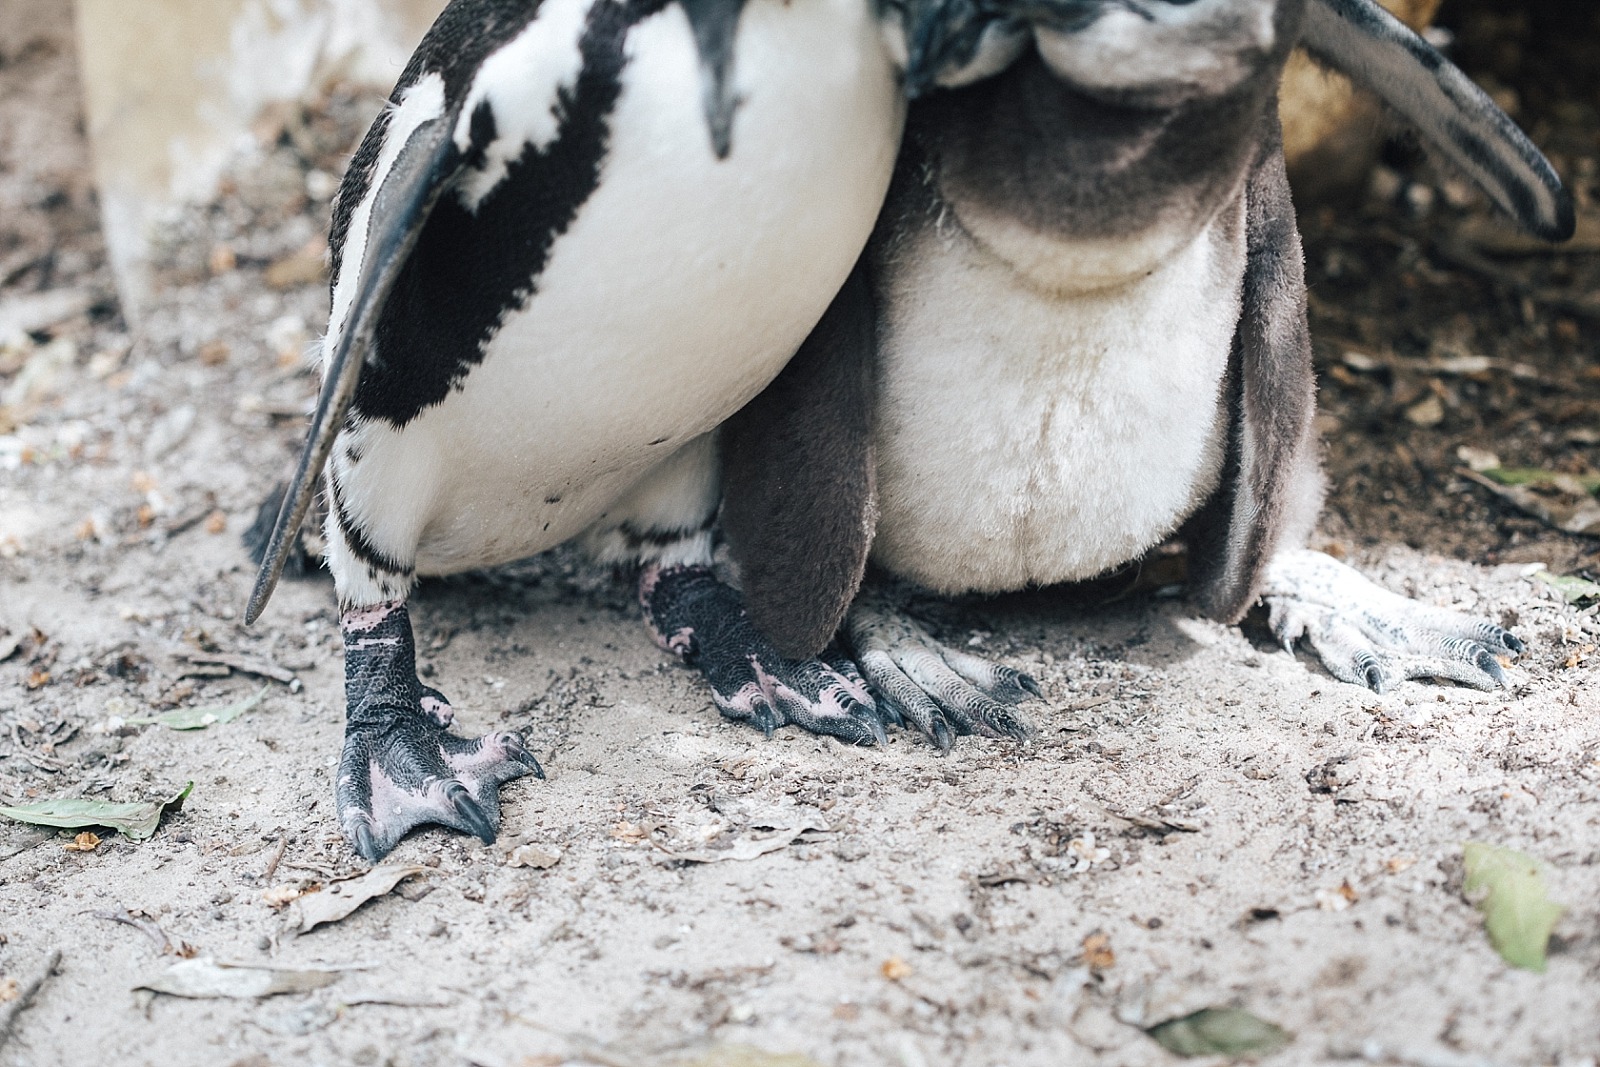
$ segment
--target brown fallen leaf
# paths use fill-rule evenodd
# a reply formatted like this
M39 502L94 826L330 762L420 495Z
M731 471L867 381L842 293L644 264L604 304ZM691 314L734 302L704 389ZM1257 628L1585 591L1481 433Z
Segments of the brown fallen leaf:
M913 968L899 957L895 956L884 961L880 968L883 977L891 981L898 982L908 977L913 973Z
M266 904L275 909L282 909L294 901L312 892L320 891L321 886L314 883L306 886L290 885L282 885L270 887L262 893L262 899Z
M227 514L220 510L213 510L206 516L204 528L208 534L216 535L224 533L227 527Z
M1505 485L1470 469L1459 468L1456 473L1482 486L1548 525L1568 533L1595 536L1600 536L1600 503L1575 476L1552 474L1548 480L1537 484Z
M553 848L547 849L533 844L524 844L514 849L507 857L507 865L515 868L549 869L558 863L563 855L562 850Z
M322 892L305 895L294 901L289 910L290 928L294 933L306 933L317 926L342 920L369 901L388 894L404 879L426 872L426 866L386 865L375 868L356 878L332 883Z
M74 841L63 846L65 851L78 852L91 852L97 849L101 843L101 838L93 832L84 831L76 835Z
M1098 972L1111 968L1116 963L1116 956L1111 947L1110 937L1105 933L1097 931L1088 935L1082 942L1082 962L1093 971Z
M20 995L20 985L16 979L8 977L0 980L0 1003L6 1003L16 1000Z
M628 821L619 821L610 829L610 837L628 844L634 844L648 839L649 833L643 828Z

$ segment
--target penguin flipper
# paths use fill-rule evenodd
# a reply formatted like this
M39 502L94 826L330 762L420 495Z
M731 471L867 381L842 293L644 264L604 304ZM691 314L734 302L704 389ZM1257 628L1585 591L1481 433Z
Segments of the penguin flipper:
M1302 249L1286 172L1277 109L1273 106L1263 117L1262 146L1245 188L1247 257L1242 290L1242 308L1224 389L1223 414L1229 433L1220 485L1181 531L1190 548L1189 593L1205 613L1223 622L1238 622L1259 596L1263 572L1278 546L1308 535L1321 505L1321 481L1314 440L1315 388Z
M1503 110L1447 58L1373 0L1313 0L1307 7L1300 41L1312 56L1378 95L1381 100L1418 128L1427 143L1458 168L1526 230L1549 241L1566 240L1575 230L1574 202L1547 159Z
M369 235L351 310L331 352L327 353L323 384L305 443L264 552L246 612L246 624L253 623L263 611L275 587L316 490L316 484L343 424L368 357L380 315L434 206L459 169L462 154L451 136L454 116L448 113L416 126L373 196Z
M871 437L873 314L865 270L859 263L807 340L776 380L721 428L724 489L721 522L733 559L738 563L746 607L752 619L785 657L796 660L812 658L832 639L862 582L876 522L875 461Z

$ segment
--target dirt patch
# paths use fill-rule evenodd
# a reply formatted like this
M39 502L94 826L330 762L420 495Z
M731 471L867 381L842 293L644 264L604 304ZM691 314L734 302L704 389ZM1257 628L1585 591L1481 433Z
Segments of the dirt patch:
M1182 602L1148 597L1096 605L1060 592L919 607L942 637L1034 672L1050 697L1031 747L965 740L946 759L902 733L874 752L784 730L771 739L719 720L696 676L665 661L645 637L628 589L566 554L424 587L414 605L423 670L452 697L465 731L523 727L551 777L507 787L505 832L495 847L432 831L403 842L393 861L427 868L343 920L291 937L292 897L334 891L359 868L333 828L330 777L341 736L341 650L327 583L287 582L257 628L238 624L251 573L236 539L294 455L313 383L301 357L326 308L313 272L331 174L375 104L346 96L280 115L219 204L184 219L163 247L163 295L134 339L111 307L70 98L72 38L58 3L0 5L0 266L0 301L41 291L86 290L88 307L36 330L4 369L0 389L48 358L0 431L0 649L0 744L0 804L47 796L146 801L196 787L148 842L110 835L87 852L70 835L0 823L0 994L35 977L54 949L63 962L0 1039L2 1064L655 1064L693 1061L713 1045L799 1051L826 1065L1173 1063L1140 1028L1207 1006L1242 1006L1297 1035L1272 1063L1591 1064L1600 1052L1600 707L1593 666L1600 626L1528 573L1535 560L1567 573L1597 566L1595 542L1553 533L1454 473L1461 445L1497 452L1507 465L1589 470L1600 420L1596 254L1507 250L1483 233L1483 208L1398 155L1378 194L1305 219L1332 493L1323 535L1391 589L1506 621L1530 646L1510 693L1415 685L1378 698L1272 647L1261 630L1197 622ZM1546 975L1509 970L1460 893L1464 841L1514 845L1548 862L1552 896L1567 905ZM1593 89L1536 90L1532 58L1494 72L1594 211L1598 130ZM184 957L337 971L330 984L265 999L187 1000L133 990ZM166 710L232 705L267 685L266 699L236 719L187 733L133 722ZM1459 5L1462 49L1514 39L1539 56L1538 28L1483 30L1495 4Z

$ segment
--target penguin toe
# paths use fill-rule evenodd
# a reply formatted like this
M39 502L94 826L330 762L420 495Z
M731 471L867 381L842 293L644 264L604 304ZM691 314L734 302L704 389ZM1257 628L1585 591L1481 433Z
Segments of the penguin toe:
M658 643L701 671L709 684L715 704L724 717L757 727L769 735L779 727L791 725L856 746L885 745L892 714L880 707L850 657L839 644L830 644L816 659L787 659L747 616L739 593L717 579L708 567L681 567L650 572L641 580L641 598L650 630L657 635L670 634L672 638Z
M917 729L943 753L950 751L955 736L969 734L1026 741L1034 735L1034 725L1014 706L1042 695L1038 683L1024 672L943 646L917 624L880 600L866 596L852 608L845 625L865 679L884 705Z
M1288 648L1303 637L1332 676L1382 694L1399 681L1418 678L1448 681L1486 691L1513 685L1500 658L1518 655L1524 646L1516 636L1494 623L1447 609L1422 604L1379 587L1349 567L1322 554L1308 551L1279 552L1267 569L1265 597L1274 630Z

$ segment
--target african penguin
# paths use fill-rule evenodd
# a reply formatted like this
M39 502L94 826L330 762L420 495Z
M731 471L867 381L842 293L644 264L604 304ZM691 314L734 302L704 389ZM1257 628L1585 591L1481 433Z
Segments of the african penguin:
M515 732L468 740L449 734L449 702L417 679L406 599L418 575L445 574L521 558L577 537L603 559L682 566L708 564L719 492L714 429L771 381L828 310L866 244L889 182L905 105L867 0L452 0L416 52L352 162L339 193L332 226L332 309L324 346L324 386L294 484L283 502L247 617L259 616L326 464L328 564L335 581L346 648L347 730L335 788L340 828L363 857L380 858L413 826L436 822L494 840L502 782L541 769Z
M1264 598L1273 631L1287 647L1304 637L1335 677L1379 690L1403 678L1435 677L1489 689L1505 680L1497 656L1520 652L1521 642L1499 625L1420 605L1380 589L1343 564L1303 548L1321 503L1321 480L1312 429L1314 386L1301 248L1284 168L1275 97L1281 68L1296 39L1378 91L1531 231L1555 240L1573 232L1573 204L1546 161L1506 117L1449 62L1367 0L930 0L903 8L909 85L942 87L913 103L897 173L868 256L855 310L836 304L829 314L859 323L826 353L800 353L769 390L725 426L724 524L752 617L789 655L804 659L843 616L851 656L831 650L803 670L835 669L834 692L867 691L882 722L909 722L944 749L958 733L1026 736L1032 727L1012 706L1039 692L1026 676L940 645L871 589L825 574L829 561L869 555L874 569L938 593L992 593L1094 578L1127 564L1176 534L1189 543L1191 596L1206 613L1231 623ZM796 667L763 659L761 691L730 692L707 670L726 713L766 723ZM869 384L846 395L839 365L874 364ZM810 447L829 465L785 462ZM823 573L818 591L785 576Z

